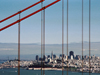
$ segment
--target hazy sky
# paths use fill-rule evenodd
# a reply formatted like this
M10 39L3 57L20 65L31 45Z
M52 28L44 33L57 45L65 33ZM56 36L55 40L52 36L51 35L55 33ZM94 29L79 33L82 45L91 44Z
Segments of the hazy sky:
M41 45L39 44L21 44L20 49L20 50L21 59L31 59L35 58L35 55L37 55L41 56ZM18 56L18 44L16 43L0 43L0 59L7 59L9 55L10 60L12 57L13 59ZM52 50L54 55L55 53L58 57L61 53L62 55L62 44L47 44L45 47L45 55L51 55ZM74 55L81 55L82 53L82 44L80 43L70 43L68 46L69 46L68 49L69 52L68 53L69 54L70 51L74 51ZM92 42L91 45L91 57L92 55L99 56L100 58L100 42ZM88 42L84 42L83 55L89 55L89 43ZM66 43L64 46L64 54L67 55L67 47Z
M61 44L62 32L62 10L62 1L59 2L50 7L45 10L46 15L45 13L46 18L45 22L46 28L46 36L45 34L46 40L46 44ZM82 0L69 0L69 34L69 43L74 42L81 42L82 30ZM38 13L25 20L21 22L21 43L41 43L41 12ZM1 20L29 6L35 3L40 0L0 0L0 20ZM99 35L100 29L100 0L91 0L91 41L94 42L100 42L100 33ZM7 43L17 43L18 41L18 24L16 24L12 26L11 27L4 30L0 32L0 42ZM89 0L84 0L84 41L88 41L89 39L88 35L89 31ZM67 0L64 0L65 7L64 8L64 26L65 30L64 34L65 42L63 43L66 43L66 28L67 21L66 23L67 13ZM22 13L21 14L21 18L41 8L41 4L38 4L38 5ZM17 20L18 20L18 15L2 23L0 23L0 28L1 28ZM44 2L44 6L54 1L56 0L45 0Z

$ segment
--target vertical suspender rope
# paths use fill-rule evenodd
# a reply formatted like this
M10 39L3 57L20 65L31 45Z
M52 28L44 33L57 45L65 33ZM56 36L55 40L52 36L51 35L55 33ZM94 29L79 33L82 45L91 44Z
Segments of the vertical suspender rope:
M45 8L44 6L43 15L43 54L45 57ZM44 67L43 74L44 75L45 75L45 59L44 57L43 69Z
M68 67L69 69L68 64L68 0L67 1L67 75L68 75Z
M63 54L64 48L64 0L62 0L62 75L63 75L63 60L64 62L63 58L64 52Z
M82 75L83 75L83 0L82 1Z
M91 56L90 51L90 43L91 45L90 40L90 18L91 12L90 14L91 4L91 0L89 0L89 75L91 75L90 71L91 73L90 69L91 71L91 69L90 56Z
M20 75L20 13L19 11L19 16L18 29L18 75Z
M42 38L43 34L43 9L41 12L41 75L44 73L42 73L43 61L42 62L43 59L43 36ZM43 6L43 2L41 2L41 9Z

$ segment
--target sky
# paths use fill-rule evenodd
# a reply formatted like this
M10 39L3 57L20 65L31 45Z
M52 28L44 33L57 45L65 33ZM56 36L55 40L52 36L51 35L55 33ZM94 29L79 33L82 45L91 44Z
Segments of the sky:
M20 47L20 51L21 59L29 59L27 60L32 59L30 60L35 59L35 56L38 55L39 55L40 58L41 56L41 45L39 44L21 44ZM15 56L17 59L18 55L18 44L16 43L0 43L0 59L8 59L9 56L9 59L15 59ZM51 55L51 54L53 50L53 54L56 54L58 57L61 53L62 55L62 44L46 44L45 47L45 55ZM68 49L68 54L69 56L69 52L72 51L74 52L74 55L81 55L82 53L82 44L80 43L71 43L67 46L69 46ZM91 45L91 56L96 55L94 56L99 56L100 58L100 42L92 42ZM88 55L89 57L89 49L88 51L89 47L88 45L90 44L88 42L84 42L83 55ZM66 46L68 45L64 44L64 54L67 55L67 47Z
M50 7L45 10L45 32L46 30L45 39L45 43L48 44L61 44L62 42L62 1L59 2ZM80 43L82 40L82 0L69 0L69 8L68 12L69 12L68 16L69 34L69 43L76 42L76 43ZM21 43L41 43L41 12L38 13L28 18L21 22ZM0 20L1 20L29 6L35 3L40 0L0 0ZM91 42L100 42L100 33L99 35L100 29L100 20L100 0L91 0ZM18 24L16 24L0 32L0 42L3 43L17 43L18 41ZM84 0L84 11L83 15L84 21L83 19L84 29L84 41L89 41L89 0ZM66 36L67 30L67 0L64 0L64 43L66 43L67 35ZM21 18L41 8L41 4L39 4L34 7L22 13L21 14ZM17 16L14 17L2 23L0 23L0 28L1 28L19 19L17 14ZM45 6L47 5L56 0L45 0L44 2L44 6Z
M45 32L46 30L45 39L45 43L48 44L57 44L57 47L56 45L46 46L46 53L50 55L51 51L55 51L53 52L59 54L61 53L62 45L61 47L62 41L62 1L59 2L51 6L45 10ZM20 42L24 44L28 44L27 46L23 45L21 45L21 55L25 55L24 57L24 59L26 55L32 55L31 58L33 57L33 54L40 53L41 51L40 45L41 43L41 12L38 13L26 19L21 22L21 31ZM68 38L69 46L69 51L71 51L71 50L75 52L75 54L81 54L81 50L82 34L82 0L69 0L68 21L68 34L69 40ZM99 49L100 43L100 33L99 35L100 29L100 0L91 0L91 42L94 44L91 44L91 51L92 55L95 54L100 55ZM5 59L6 58L10 55L15 55L17 56L17 50L18 45L6 45L1 43L18 43L18 24L16 24L0 32L0 44L1 42L0 49L0 55L5 55ZM23 9L39 1L40 0L0 0L0 20L1 20ZM88 51L89 31L89 0L83 0L84 5L83 6L83 25L84 31L83 40L85 45L84 46L84 55L88 55ZM67 0L64 0L64 43L66 44L67 35ZM22 13L21 14L21 18L41 8L41 3ZM16 16L2 23L0 23L0 28L1 28L19 19L19 15ZM45 6L56 0L45 0L43 4ZM31 45L27 43L37 43L38 45ZM66 55L66 46L65 44L64 46L64 51ZM1 56L0 56L1 58L3 57ZM39 45L39 47L37 46ZM14 56L10 56L12 57ZM94 42L96 43L93 43Z

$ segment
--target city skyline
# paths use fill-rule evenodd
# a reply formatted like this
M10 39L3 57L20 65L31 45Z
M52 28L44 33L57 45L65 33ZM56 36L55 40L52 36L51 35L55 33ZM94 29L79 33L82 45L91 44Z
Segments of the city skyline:
M89 74L96 73L100 73L100 33L99 35L100 29L100 7L100 0L0 0L0 74L5 73L11 74L11 73L14 69L18 70L13 72L19 73L18 74L18 75L22 74L22 70L36 70L41 71L41 75L45 75L46 74L46 70L49 71L53 70L56 72L51 74L56 74L57 69L58 70L62 72L62 75L67 71L67 75L71 72L80 72L83 74L84 72ZM10 72L11 71L6 69L11 69L12 71Z

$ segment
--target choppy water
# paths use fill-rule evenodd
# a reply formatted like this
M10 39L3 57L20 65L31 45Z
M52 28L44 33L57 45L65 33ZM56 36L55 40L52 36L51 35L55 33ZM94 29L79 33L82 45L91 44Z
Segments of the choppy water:
M21 69L20 71L20 75L41 75L41 71L39 70L29 70ZM18 75L17 70L18 69L0 69L0 75ZM62 71L45 71L45 75L62 75ZM68 72L69 74L68 75L81 75L83 74L82 73L74 72ZM100 75L100 74L92 73L91 75ZM63 75L66 75L68 74L66 74L67 72L65 70ZM88 75L90 74L88 73L84 73L83 75Z

